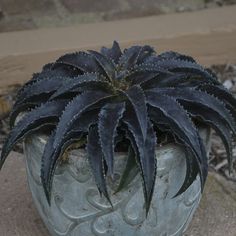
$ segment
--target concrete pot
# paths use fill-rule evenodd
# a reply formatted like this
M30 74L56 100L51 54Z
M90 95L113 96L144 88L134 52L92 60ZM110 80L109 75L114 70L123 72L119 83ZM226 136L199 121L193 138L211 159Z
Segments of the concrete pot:
M108 186L113 204L113 210L105 199L100 196L91 173L88 162L86 158L86 154L84 150L73 150L70 154L68 163L58 165L54 178L51 208L47 203L40 180L40 171L41 159L47 136L40 135L33 135L29 138L25 140L24 147L27 168L28 182L36 206L41 216L51 235L56 236L88 236L92 235L105 236L111 235L118 236L141 236L145 235L154 236L172 236L182 235L187 228L198 205L201 197L200 183L199 176L194 182L187 191L177 197L172 199L173 195L177 192L183 182L186 170L185 155L183 150L180 146L173 144L166 145L156 150L157 166L157 176L153 198L147 219L145 215L144 200L140 176L135 177L128 188L114 195L114 193L124 166L126 157L125 153L118 153L115 158L115 183L113 183L107 178ZM201 130L201 135L208 148L210 144L210 130Z

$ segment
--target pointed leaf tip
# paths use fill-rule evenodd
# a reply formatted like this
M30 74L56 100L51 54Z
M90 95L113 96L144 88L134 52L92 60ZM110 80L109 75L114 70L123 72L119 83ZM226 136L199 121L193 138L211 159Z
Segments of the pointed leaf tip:
M114 147L114 141L117 127L125 109L125 104L124 102L122 103L112 103L114 104L109 103L102 107L102 108L99 114L98 130L99 132L100 141L104 158L108 167L108 175L113 176L113 169Z
M108 193L105 176L104 165L103 155L100 143L99 142L99 137L98 130L97 126L92 126L94 127L91 127L88 134L88 138L86 150L87 150L87 155L94 177L95 182L98 188L99 192L103 194L110 204L112 207L112 201L111 203L110 197Z

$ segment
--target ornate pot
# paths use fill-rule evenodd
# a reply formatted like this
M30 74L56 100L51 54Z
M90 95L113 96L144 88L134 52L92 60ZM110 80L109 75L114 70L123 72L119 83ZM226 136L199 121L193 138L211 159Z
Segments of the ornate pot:
M51 235L56 236L91 236L89 235L106 236L141 236L145 235L154 236L172 236L182 235L188 226L197 207L201 198L200 181L198 176L188 190L176 198L172 198L177 192L184 180L186 170L185 155L183 150L180 146L173 144L166 145L156 150L157 166L157 176L153 198L148 216L145 216L144 200L140 176L136 176L127 188L115 194L114 193L124 166L126 157L125 153L117 153L115 160L115 181L113 184L109 178L107 180L113 206L113 209L106 200L100 196L91 173L87 159L86 154L84 150L74 150L70 152L68 163L60 164L57 168L53 183L52 202L50 207L47 203L40 180L40 171L41 159L44 147L47 137L39 134L26 139L24 144L24 148L26 159L28 180L30 189L36 206L41 216ZM210 141L210 130L202 129L201 135L206 145L209 147Z

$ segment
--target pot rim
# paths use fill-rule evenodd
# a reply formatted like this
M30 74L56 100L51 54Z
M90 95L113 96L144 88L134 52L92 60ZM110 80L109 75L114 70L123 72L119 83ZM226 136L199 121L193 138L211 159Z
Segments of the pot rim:
M198 127L201 138L204 140L204 144L206 145L206 149L207 153L209 152L211 135L211 128L207 126L199 125ZM182 148L183 146L183 145L176 143L173 142L158 146L156 144L156 152L158 149L158 152L162 153L168 151L172 151L177 148ZM36 131L35 133L30 136L32 137L33 135L34 139L38 139L38 141L44 145L45 145L49 136L49 135L42 133ZM86 153L86 152L85 148L76 148L78 149L74 149L70 150L70 152L73 156L73 152L77 151L81 152ZM118 151L120 152L115 152L115 155L124 155L128 152L124 152Z

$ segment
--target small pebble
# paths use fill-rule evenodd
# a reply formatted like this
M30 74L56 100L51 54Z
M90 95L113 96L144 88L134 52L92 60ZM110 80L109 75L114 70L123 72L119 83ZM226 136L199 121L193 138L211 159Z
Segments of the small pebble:
M230 80L226 80L226 82L225 80L223 84L225 88L230 89L233 87L233 82Z

